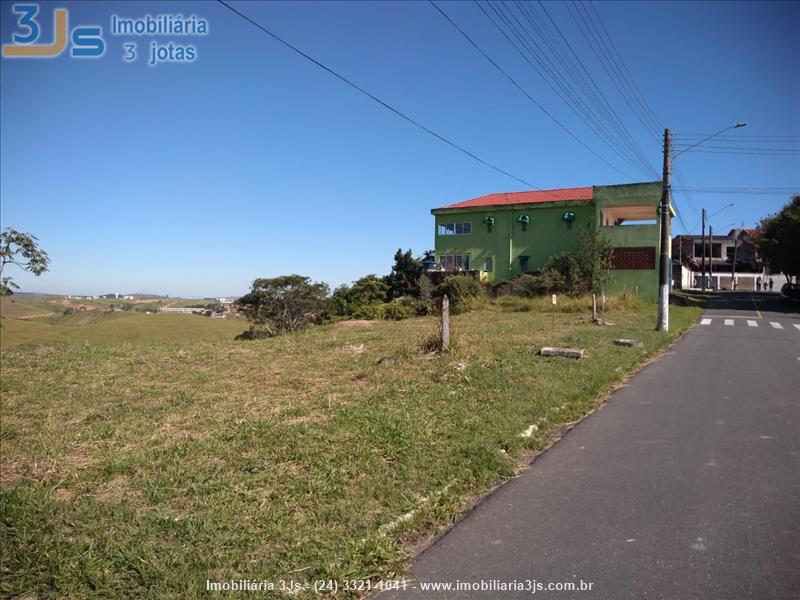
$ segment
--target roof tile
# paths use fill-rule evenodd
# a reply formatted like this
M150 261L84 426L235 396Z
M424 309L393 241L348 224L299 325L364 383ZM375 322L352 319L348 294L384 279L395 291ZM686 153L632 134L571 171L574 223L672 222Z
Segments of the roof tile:
M523 204L533 204L553 202L583 202L592 200L593 194L593 187L579 187L575 188L567 188L490 194L464 201L444 206L443 209L465 208L489 206L499 206Z

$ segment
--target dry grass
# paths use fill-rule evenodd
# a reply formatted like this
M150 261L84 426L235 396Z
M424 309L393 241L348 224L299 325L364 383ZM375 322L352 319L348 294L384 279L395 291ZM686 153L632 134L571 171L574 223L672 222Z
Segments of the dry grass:
M452 318L453 351L445 355L423 355L418 345L436 331L436 317L396 322L338 323L268 340L91 344L25 347L2 353L0 442L3 450L0 512L4 525L0 535L5 554L0 594L10 596L34 593L39 597L194 597L202 595L205 581L247 577L277 581L294 572L297 579L394 576L405 568L408 544L453 520L471 499L514 473L517 458L544 445L555 428L592 410L596 398L670 339L652 330L652 306L618 304L609 315L617 327L594 327L587 312L558 314L554 328L548 314L495 304ZM535 351L543 344L582 345L591 357L577 362L537 357ZM683 328L696 318L696 309L675 308L672 322ZM646 343L640 350L612 345L613 337L636 337ZM538 429L528 439L518 435L534 423Z

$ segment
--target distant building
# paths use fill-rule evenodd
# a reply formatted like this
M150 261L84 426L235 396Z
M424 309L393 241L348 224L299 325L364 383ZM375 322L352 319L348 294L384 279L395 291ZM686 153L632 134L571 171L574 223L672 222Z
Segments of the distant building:
M755 290L757 279L761 278L763 282L772 277L776 285L779 275L770 273L758 251L756 229L737 228L729 231L727 235L705 236L705 275L707 288L721 290ZM677 288L701 288L703 281L703 235L679 235L672 239L672 260L673 286Z

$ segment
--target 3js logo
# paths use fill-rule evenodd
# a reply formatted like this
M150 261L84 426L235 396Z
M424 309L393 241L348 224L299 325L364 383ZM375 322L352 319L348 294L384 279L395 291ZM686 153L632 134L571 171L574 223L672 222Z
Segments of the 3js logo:
M9 58L51 58L59 56L68 47L68 9L59 8L54 10L54 34L52 43L37 43L41 35L41 27L36 17L39 11L39 6L35 4L17 4L12 7L13 12L18 16L17 22L18 32L13 34L13 44L4 44L2 50L3 56ZM69 37L71 41L71 56L81 58L99 58L105 53L105 43L102 36L102 29L98 26L83 26L73 28Z

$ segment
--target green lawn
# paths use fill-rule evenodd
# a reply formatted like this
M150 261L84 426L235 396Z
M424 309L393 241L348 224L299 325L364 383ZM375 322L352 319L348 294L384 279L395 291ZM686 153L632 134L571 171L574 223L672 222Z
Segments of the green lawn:
M606 392L675 337L654 331L655 305L622 302L604 315L614 326L592 326L584 303L567 304L553 325L542 303L516 299L487 303L482 309L452 318L453 352L439 357L423 357L417 346L437 328L434 317L395 322L344 322L267 340L106 343L99 332L90 344L22 346L2 352L0 542L3 552L0 593L7 597L30 594L38 598L193 597L204 595L206 580L251 579L311 581L326 578L389 578L405 572L413 545L451 522L476 497L516 472L520 459L545 446L556 427L586 415ZM582 346L588 353L581 361L536 356L541 345ZM687 328L700 312L694 307L673 307L671 317L673 332ZM642 339L644 348L617 348L610 340L620 337ZM164 318L213 321L185 315L140 315L149 324ZM531 438L519 437L532 424L539 428Z

